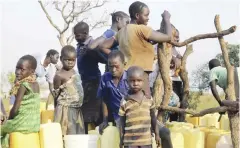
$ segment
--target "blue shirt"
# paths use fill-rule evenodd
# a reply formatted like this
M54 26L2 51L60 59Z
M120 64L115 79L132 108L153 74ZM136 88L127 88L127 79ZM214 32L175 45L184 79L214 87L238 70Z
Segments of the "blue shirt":
M105 31L102 36L103 37L106 39L108 39L114 36L115 36L116 32L114 30L110 29L109 29ZM101 51L99 51L99 55L104 59L106 65L108 57L105 53L104 53ZM115 43L110 50L113 51L114 50L118 50L119 49L118 44Z
M77 66L79 73L81 76L82 81L86 81L96 79L100 79L101 75L101 73L98 64L99 61L98 56L96 51L92 50L88 50L87 47L89 43L93 40L92 37L89 37L84 43L80 44L77 45Z
M107 72L102 76L100 84L98 90L97 94L97 98L102 98L104 102L105 102L108 108L108 109L112 114L115 120L119 118L118 112L119 114L120 103L123 97L127 95L128 93L129 88L127 82L127 75L125 70L120 80L119 81L118 86L115 86L113 82L113 78L111 73L109 72Z

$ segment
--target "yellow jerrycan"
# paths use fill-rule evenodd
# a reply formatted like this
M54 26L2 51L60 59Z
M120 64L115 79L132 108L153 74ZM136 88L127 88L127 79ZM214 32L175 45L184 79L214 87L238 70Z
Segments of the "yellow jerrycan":
M43 124L48 123L49 119L52 123L54 119L54 110L45 110L41 112L41 124Z
M105 128L101 137L101 148L118 148L120 143L120 136L119 129L116 127L112 125L114 124L110 123L109 122L109 126L106 129Z
M199 124L199 117L192 117L188 114L187 113L186 118L187 123L190 123L194 125L194 126L198 126Z
M171 132L171 139L173 147L174 148L184 148L184 137L182 133L178 132Z
M46 110L46 102L40 102L40 113L45 110Z
M220 138L225 135L230 135L230 132L217 131L219 132L215 132L208 134L207 139L207 141L206 148L216 148L216 145Z
M41 148L63 148L63 141L62 136L61 125L58 123L51 123L50 119L49 121L48 119L48 123L44 124L41 124L40 128L40 132L39 132Z
M40 148L39 134L38 133L34 133L24 134L19 132L15 132L10 134L10 140L9 147L12 148Z
M214 127L199 127L198 129L202 131L203 132L204 132L205 141L204 139L205 143L205 148L206 148L207 142L207 138L208 134L215 132L216 132L220 131Z
M198 129L189 129L183 128L178 132L181 132L183 134L184 138L184 148L204 148L204 133Z
M207 127L208 125L208 119L210 115L208 113L207 115L200 117L199 118L199 126L203 127Z
M97 144L97 148L101 148L101 135L99 133L99 127L96 127L95 130L92 130L88 131L88 134L91 135L97 135L98 137Z
M222 115L220 123L220 129L227 131L230 131L229 119L227 113L226 115Z
M209 127L214 127L219 128L220 126L220 125L218 121L220 115L217 113L213 113L215 114L211 114L208 116L207 125Z

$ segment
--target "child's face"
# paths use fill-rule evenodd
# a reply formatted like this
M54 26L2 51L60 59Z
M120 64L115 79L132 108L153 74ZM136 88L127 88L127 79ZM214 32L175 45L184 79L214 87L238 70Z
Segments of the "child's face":
M121 77L124 70L124 64L121 60L120 57L115 57L117 58L113 58L108 60L108 64L109 72L111 72L113 76L113 77L117 77L117 78Z
M74 31L75 38L78 43L84 43L88 37L89 35L88 30L77 30L79 31Z
M130 20L130 18L128 17L122 17L124 18L119 18L119 20L117 24L118 30L119 30L128 24L129 24Z
M56 55L50 55L50 60L52 64L57 64L57 63L59 59L59 54L54 54Z
M34 71L31 67L31 65L28 60L24 60L20 59L17 64L16 67L15 72L16 78L18 81L23 79L29 76L34 73Z
M135 93L136 92L141 91L143 87L143 82L144 84L143 79L143 75L141 73L137 73L137 72L135 73L130 76L128 76L128 84L130 88L131 91Z
M67 52L69 53L65 53L61 58L61 60L63 67L63 69L68 70L70 70L74 68L76 61L76 53L72 52Z

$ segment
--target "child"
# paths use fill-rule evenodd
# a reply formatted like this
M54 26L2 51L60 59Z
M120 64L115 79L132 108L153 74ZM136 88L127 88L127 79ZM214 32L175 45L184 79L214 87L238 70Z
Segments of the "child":
M156 141L158 146L160 146L159 130L158 129L157 122L155 114L153 100L146 97L145 93L143 90L144 75L144 71L141 67L133 66L128 69L127 74L127 79L129 87L129 91L127 96L123 100L119 112L121 124L120 129L120 136L121 134L120 143L120 147L124 146L126 148L152 148L152 141L151 128L153 129L156 137Z
M25 134L28 133L38 132L40 128L40 101L39 86L37 82L36 81L36 77L34 74L35 70L37 66L37 62L35 58L33 56L29 55L24 55L26 56L21 57L18 62L16 66L15 75L16 73L16 79L19 80L13 87L11 91L12 92L11 94L16 96L16 99L10 113L8 120L5 125L2 126L1 131L1 136L2 147L8 147L8 134L14 132L20 132Z
M111 28L106 30L103 34L103 35L94 40L88 47L91 49L94 49L98 47L98 45L102 44L105 40L114 36L118 31L129 23L129 17L126 13L121 11L118 11L111 14L112 18L112 24ZM99 56L101 56L104 60L105 61L104 64L106 64L105 71L108 72L109 70L107 64L107 55L104 53L98 50L96 51L99 52ZM116 44L112 46L110 50L112 51L114 50L118 50L118 44Z
M95 50L92 50L88 49L88 46L93 40L91 36L89 36L89 27L87 23L83 22L79 22L79 23L75 25L73 29L74 31L75 39L76 39L78 43L77 52L77 63L78 71L81 76L82 84L84 91L84 101L82 107L86 135L88 131L88 126L89 124L93 124L97 126L100 124L100 102L101 104L100 99L96 99L97 91L101 76L101 73L98 64L99 61L101 61L98 54Z
M76 61L77 54L74 47L67 45L62 48L61 55L62 69L57 72L54 78L54 103L55 107L54 120L55 122L59 122L61 124L63 136L64 135L83 134L85 133L83 120L82 113L80 108L82 104L83 100L83 88L82 88L80 76L75 72L74 68Z

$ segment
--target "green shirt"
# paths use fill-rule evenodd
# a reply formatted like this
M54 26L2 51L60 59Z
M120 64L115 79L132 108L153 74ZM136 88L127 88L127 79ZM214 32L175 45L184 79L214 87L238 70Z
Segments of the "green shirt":
M217 84L217 85L223 89L225 90L227 87L227 69L224 67L219 66L217 67L216 67L212 69L211 68L210 75L210 82L214 81L215 79ZM237 66L238 73L238 77L240 80L240 68L238 67Z

